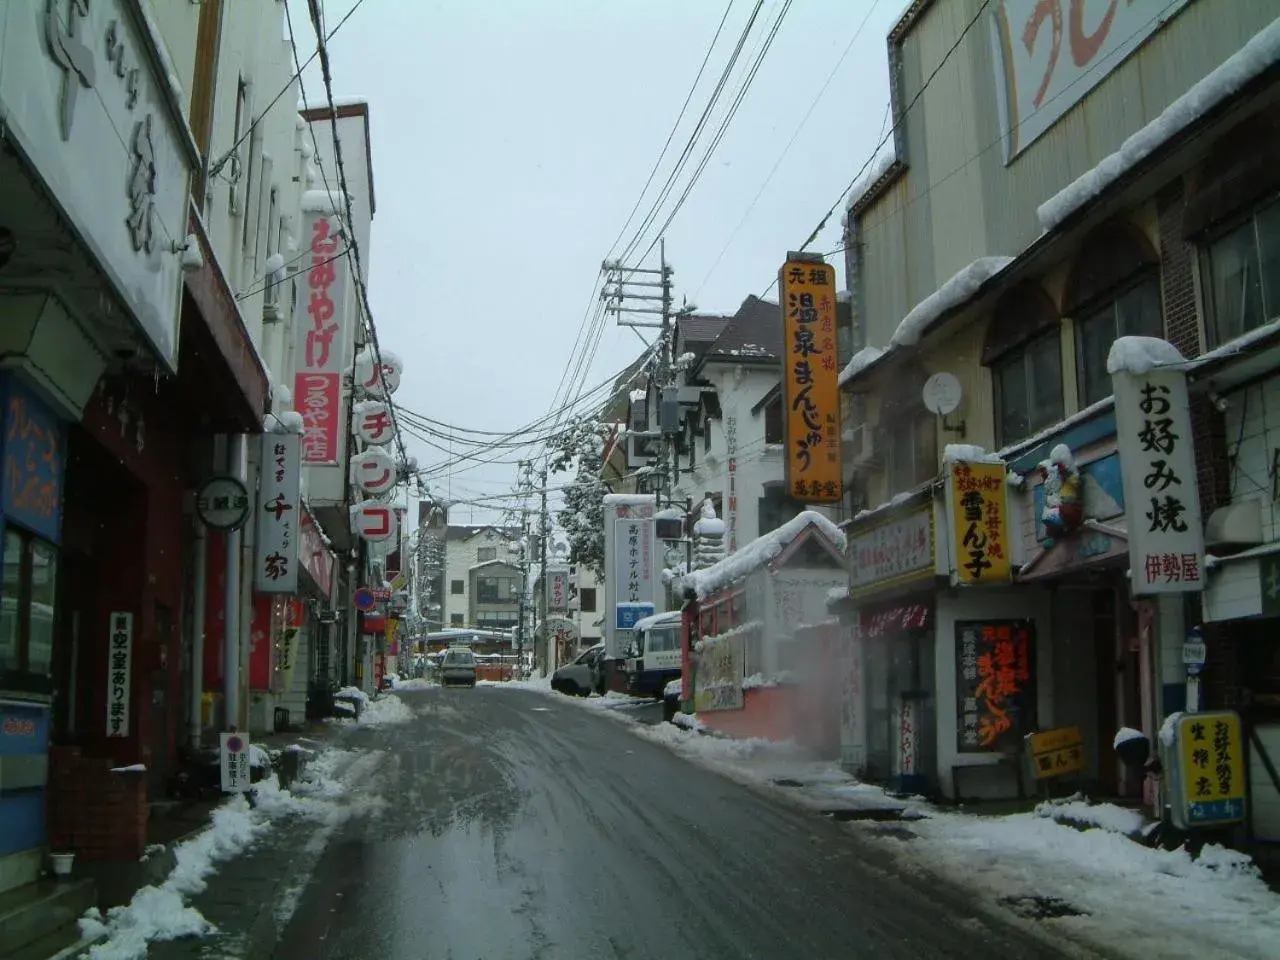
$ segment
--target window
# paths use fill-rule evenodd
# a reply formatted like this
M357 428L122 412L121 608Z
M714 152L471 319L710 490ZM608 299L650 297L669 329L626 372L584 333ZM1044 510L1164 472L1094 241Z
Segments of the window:
M758 535L763 535L776 529L806 509L806 505L791 499L787 494L785 485L781 483L764 484L764 496L758 500Z
M765 406L765 444L780 444L784 443L783 422L783 407L781 395Z
M464 581L459 579L452 579L450 589L452 595L463 595L465 591Z
M57 551L53 546L13 527L5 530L3 552L3 598L0 602L0 687L37 692L50 692L53 655L55 589L57 575Z
M991 366L996 394L998 444L1003 446L1026 437L1062 419L1063 411L1060 332L1055 328L1002 357Z
M579 608L581 612L588 613L596 611L596 588L583 588L579 590Z
M487 562L497 559L497 547L479 547L477 550L477 562Z
M460 613L454 613L450 615L450 626L462 626L464 623L464 615Z
M506 629L516 626L518 619L518 614L514 611L478 611L477 616L477 625L487 629Z
M511 577L486 577L482 576L477 578L476 595L476 602L484 604L489 604L515 602L519 595L519 581Z
M1086 314L1077 323L1077 369L1079 404L1082 409L1112 394L1111 381L1106 365L1111 346L1121 336L1163 337L1163 321L1159 282L1155 276L1150 275L1112 300Z
M885 437L887 472L891 491L896 493L912 489L937 474L936 427L933 416L925 417L916 415L901 423L892 423L883 432Z
M1274 200L1257 210L1246 221L1210 243L1206 251L1211 347L1227 342L1280 316L1280 200Z

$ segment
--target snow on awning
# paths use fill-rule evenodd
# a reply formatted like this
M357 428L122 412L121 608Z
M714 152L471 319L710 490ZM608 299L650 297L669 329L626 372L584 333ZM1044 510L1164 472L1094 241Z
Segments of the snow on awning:
M706 569L695 571L680 578L675 585L679 592L690 589L701 599L744 577L772 561L794 540L811 527L815 528L843 554L847 546L845 534L829 519L816 511L806 510L778 528L760 537Z

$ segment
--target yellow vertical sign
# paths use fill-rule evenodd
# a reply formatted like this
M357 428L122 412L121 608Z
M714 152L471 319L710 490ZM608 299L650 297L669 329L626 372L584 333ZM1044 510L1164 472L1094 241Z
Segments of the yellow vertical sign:
M1236 713L1224 712L1184 714L1178 719L1176 735L1181 764L1179 784L1189 826L1208 826L1243 821L1245 806L1245 777L1240 719Z
M832 503L842 499L842 473L836 330L835 267L820 261L792 258L787 260L778 274L784 332L783 353L785 476L789 496L801 502Z
M964 584L1004 583L1010 580L1012 574L1007 509L1006 467L1003 462L956 462L951 464L948 478L950 504L952 516L953 555L957 582Z

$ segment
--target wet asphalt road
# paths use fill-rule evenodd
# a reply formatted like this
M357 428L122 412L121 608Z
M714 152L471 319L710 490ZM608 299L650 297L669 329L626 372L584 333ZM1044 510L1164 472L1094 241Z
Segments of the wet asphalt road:
M622 724L564 701L521 690L420 690L401 694L420 715L408 724L360 732L367 744L393 753L380 770L381 789L392 805L381 817L351 820L320 858L274 953L275 960L597 960L697 960L860 958L915 960L1064 957L1051 946L980 911L959 894L898 873L890 856L843 825L729 781L627 731Z

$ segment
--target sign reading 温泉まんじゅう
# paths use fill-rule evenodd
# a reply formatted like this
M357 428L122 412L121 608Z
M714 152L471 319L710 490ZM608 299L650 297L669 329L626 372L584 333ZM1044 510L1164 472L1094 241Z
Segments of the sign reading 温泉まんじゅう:
M819 260L789 258L778 273L784 336L783 361L784 412L784 473L789 496L799 502L836 503L843 497L843 476L840 440L840 408L835 327L837 310L834 267Z

